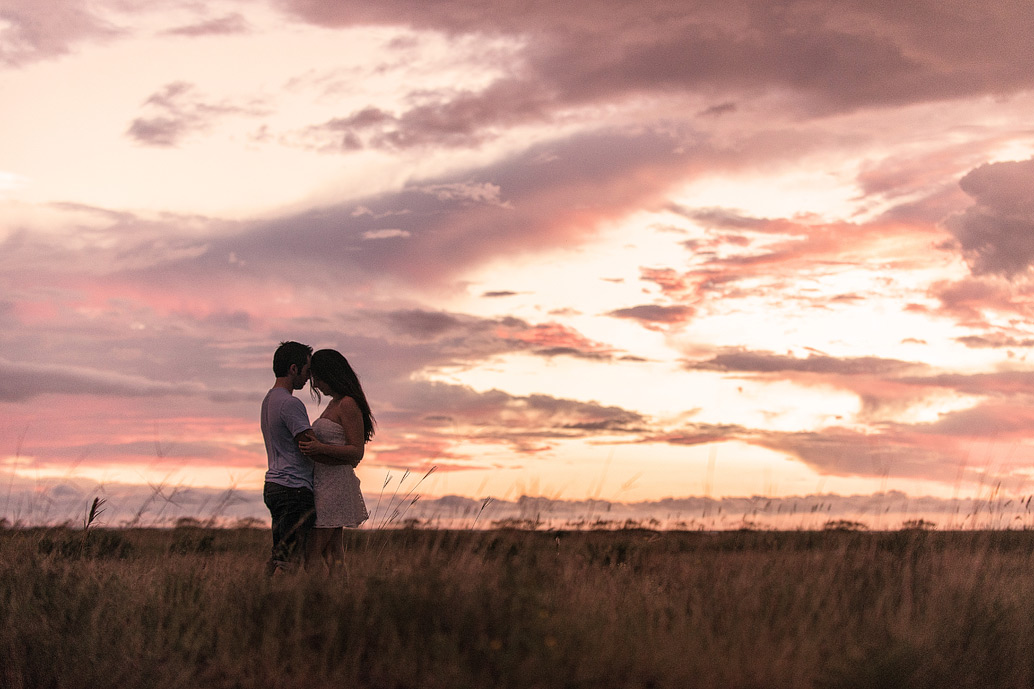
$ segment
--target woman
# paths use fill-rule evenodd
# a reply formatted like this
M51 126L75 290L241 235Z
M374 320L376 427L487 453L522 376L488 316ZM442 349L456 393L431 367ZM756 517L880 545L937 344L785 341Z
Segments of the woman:
M315 459L313 481L316 510L316 521L307 550L307 562L315 562L319 556L333 573L344 565L343 527L356 528L369 518L354 468L363 459L365 443L374 436L374 419L358 378L345 357L334 349L322 349L313 353L310 360L310 379L313 397L319 402L323 394L331 397L328 406L312 425L316 440L300 441L299 446L303 453Z

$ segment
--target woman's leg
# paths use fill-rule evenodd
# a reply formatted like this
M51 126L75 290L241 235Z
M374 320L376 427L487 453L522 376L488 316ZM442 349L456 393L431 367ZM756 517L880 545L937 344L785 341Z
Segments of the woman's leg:
M313 528L307 541L306 558L306 567L311 571L316 571L317 567L321 570L328 566L326 551L329 543L331 542L333 533L337 529L329 528Z
M327 541L323 552L324 558L331 573L336 573L343 570L344 564L343 529L339 527L334 529L324 529L328 532Z

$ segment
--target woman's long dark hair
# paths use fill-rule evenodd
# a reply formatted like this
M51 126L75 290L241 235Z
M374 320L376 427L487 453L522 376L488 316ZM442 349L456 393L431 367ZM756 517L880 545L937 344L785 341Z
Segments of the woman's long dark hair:
M358 377L345 357L337 351L332 349L322 349L313 353L310 360L310 375L326 383L336 395L353 398L363 415L364 437L366 441L371 440L374 434L374 427L375 421ZM318 390L312 385L312 395L318 402L322 397Z

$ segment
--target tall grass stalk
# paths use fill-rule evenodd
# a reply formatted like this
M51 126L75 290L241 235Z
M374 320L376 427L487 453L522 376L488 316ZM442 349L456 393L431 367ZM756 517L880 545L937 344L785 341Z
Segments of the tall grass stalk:
M82 534L79 549L80 558L85 551L91 528L99 517L104 511L104 505L106 500L98 496L93 499L92 503L84 515Z
M384 515L377 527L384 528L400 521L408 509L420 499L420 495L414 496L414 492L419 488L421 484L437 470L437 466L432 466L415 484L411 486L401 499L396 500L398 493L405 481L412 474L406 469L390 499Z

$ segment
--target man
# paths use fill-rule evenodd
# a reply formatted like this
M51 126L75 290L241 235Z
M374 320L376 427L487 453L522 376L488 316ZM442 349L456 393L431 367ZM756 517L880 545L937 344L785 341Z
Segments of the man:
M271 513L273 542L271 558L267 568L270 576L278 571L289 572L299 568L305 549L305 540L315 521L315 506L313 494L313 461L301 453L297 441L313 437L305 405L292 394L303 387L309 378L309 359L312 353L312 347L296 342L282 342L274 354L272 367L277 381L264 398L261 409L261 428L266 448L268 463L263 493L264 501Z

